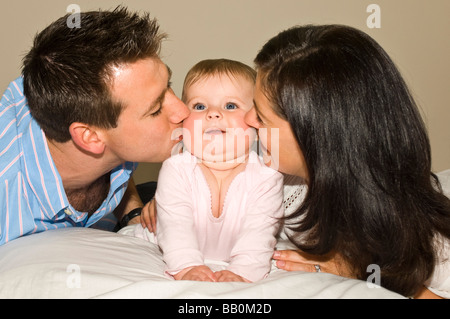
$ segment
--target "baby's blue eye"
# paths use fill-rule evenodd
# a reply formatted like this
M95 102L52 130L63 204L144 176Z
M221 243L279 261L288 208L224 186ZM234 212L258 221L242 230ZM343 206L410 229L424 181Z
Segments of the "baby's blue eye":
M232 103L227 103L225 108L228 110L238 109L236 108L238 108L236 104Z
M205 110L206 107L202 104L198 104L194 105L193 109L196 110L200 110L198 111L202 110Z

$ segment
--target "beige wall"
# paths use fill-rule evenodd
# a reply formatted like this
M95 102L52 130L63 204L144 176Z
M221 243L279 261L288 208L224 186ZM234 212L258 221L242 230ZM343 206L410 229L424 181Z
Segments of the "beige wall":
M438 171L450 168L450 18L450 0L444 0L294 0L191 0L187 1L155 0L116 1L110 0L97 1L75 0L66 1L58 0L32 1L17 0L2 2L0 24L1 56L0 91L4 90L9 82L20 74L21 59L30 47L34 35L55 19L65 14L67 6L72 3L78 4L82 10L110 9L122 3L134 10L148 11L159 20L161 26L170 36L163 49L163 59L174 71L173 81L175 93L179 94L185 73L193 64L202 59L224 57L235 59L251 64L256 53L265 42L280 31L294 25L311 23L315 24L338 23L356 27L370 34L385 48L398 65L422 109L429 130L433 155L433 170ZM367 6L373 3L381 7L381 29L369 29L365 21L370 14L366 12ZM146 164L139 167L135 177L138 182L156 179L159 165Z

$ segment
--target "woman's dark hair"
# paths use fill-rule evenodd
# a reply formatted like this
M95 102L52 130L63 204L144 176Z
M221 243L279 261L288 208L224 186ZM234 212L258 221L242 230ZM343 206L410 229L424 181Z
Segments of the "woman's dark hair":
M25 56L23 64L24 92L29 104L30 112L50 139L61 142L70 140L69 125L74 122L80 122L105 128L115 127L123 106L117 101L113 101L110 93L112 68L142 59L158 57L161 42L165 35L160 33L156 20L150 19L148 14L142 16L129 12L123 7L118 7L112 11L94 11L80 14L81 24L79 28L69 26L67 20L69 15L59 18L36 36L30 52Z
M339 252L357 277L364 280L373 273L366 268L373 263L381 268L381 286L411 297L432 274L438 253L436 234L450 239L450 200L444 196L436 176L431 173L431 150L426 130L418 109L400 73L385 51L372 38L360 31L346 26L330 25L296 27L282 32L267 42L257 56L255 61L263 90L273 105L274 111L289 122L304 155L309 174L308 191L303 204L289 219L295 232L308 234L308 241L301 242L295 239L299 248L312 254L323 255L333 251Z

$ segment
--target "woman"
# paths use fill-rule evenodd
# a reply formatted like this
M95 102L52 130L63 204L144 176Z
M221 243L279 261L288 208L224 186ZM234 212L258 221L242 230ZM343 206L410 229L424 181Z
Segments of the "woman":
M287 221L291 239L301 251L281 251L274 255L280 268L291 270L323 271L365 280L373 273L367 270L369 265L377 265L381 271L381 286L407 296L414 296L423 291L424 284L432 275L435 267L442 267L448 271L448 265L437 260L448 253L448 247L443 244L450 239L450 200L443 195L437 177L431 173L430 146L425 127L416 105L399 72L384 50L372 39L362 32L345 26L332 25L297 27L284 31L266 43L255 59L258 73L255 95L255 108L247 114L247 123L265 133L260 135L262 148L275 166L284 173L303 178L307 186L306 197ZM279 143L275 145L272 138L275 133L279 136Z

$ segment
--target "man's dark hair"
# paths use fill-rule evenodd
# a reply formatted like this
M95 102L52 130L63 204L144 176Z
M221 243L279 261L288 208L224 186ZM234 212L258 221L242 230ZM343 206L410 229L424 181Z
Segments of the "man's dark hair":
M31 50L25 57L23 63L24 92L29 104L31 114L39 124L48 138L62 143L70 140L69 126L74 122L80 122L104 128L114 128L123 106L112 99L110 90L112 69L116 66L135 62L142 59L158 57L162 41L166 36L159 32L159 25L155 19L150 19L149 14L141 15L129 12L125 7L118 7L112 11L96 11L80 13L81 28L70 28L67 23L68 15L60 18L51 24L36 36Z

